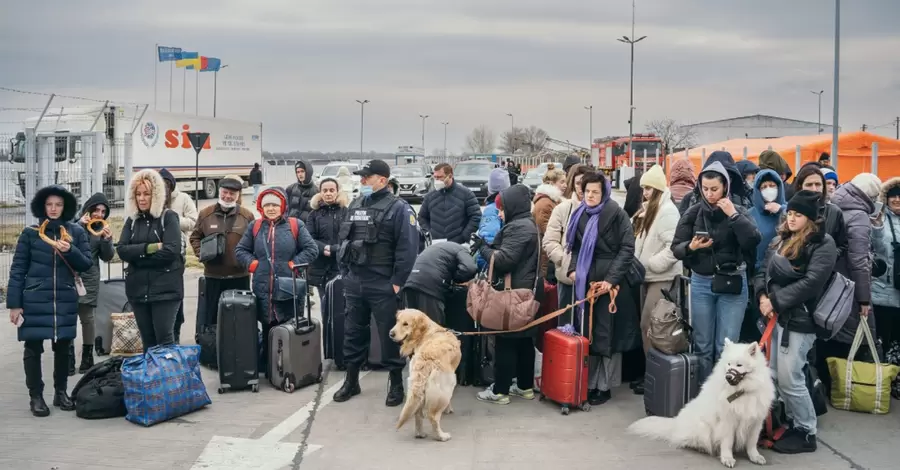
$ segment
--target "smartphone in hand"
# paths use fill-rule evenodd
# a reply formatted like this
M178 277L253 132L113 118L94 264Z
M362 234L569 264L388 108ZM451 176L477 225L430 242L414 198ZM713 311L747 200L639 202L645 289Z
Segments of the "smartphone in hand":
M695 236L705 241L711 239L709 232L703 231L696 231Z

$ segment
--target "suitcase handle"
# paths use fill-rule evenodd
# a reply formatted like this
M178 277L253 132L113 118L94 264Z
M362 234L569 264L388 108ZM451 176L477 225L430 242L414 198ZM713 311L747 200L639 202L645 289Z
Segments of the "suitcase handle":
M292 293L294 298L292 303L293 309L293 320L296 333L300 334L312 329L311 314L311 306L310 297L308 291L308 277L309 264L304 264L300 265L296 265L291 269L292 283ZM306 323L305 327L301 327L300 320L297 308L297 302L296 281L302 269L304 279L307 280L307 292L303 294L306 304L306 316L305 314Z

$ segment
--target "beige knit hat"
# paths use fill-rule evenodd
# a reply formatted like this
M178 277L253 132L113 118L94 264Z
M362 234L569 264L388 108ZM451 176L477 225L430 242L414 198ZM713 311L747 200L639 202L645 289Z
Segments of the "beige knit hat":
M642 175L640 182L641 187L650 187L663 192L667 190L667 181L666 176L660 165L655 165Z

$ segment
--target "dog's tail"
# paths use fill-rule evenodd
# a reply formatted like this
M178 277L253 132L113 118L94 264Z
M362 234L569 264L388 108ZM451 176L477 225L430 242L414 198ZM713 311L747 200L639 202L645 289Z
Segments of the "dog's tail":
M672 442L675 435L676 427L677 423L675 418L668 418L651 416L639 420L633 423L627 428L627 432L631 434L668 442Z
M417 371L410 370L409 389L406 396L406 399L396 426L398 430L417 412L424 406L427 381L430 375L430 371L420 366Z

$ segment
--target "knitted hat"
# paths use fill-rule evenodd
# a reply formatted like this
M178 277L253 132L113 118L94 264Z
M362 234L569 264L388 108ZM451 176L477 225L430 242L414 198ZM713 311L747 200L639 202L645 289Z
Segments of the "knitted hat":
M667 190L667 184L666 176L663 171L661 166L655 165L643 174L640 180L640 186L653 188L663 192Z
M816 192L807 190L801 190L794 195L788 203L787 210L799 213L814 221L818 218L820 200L822 196L820 192Z
M852 184L862 191L865 195L869 197L871 201L876 201L881 192L882 181L877 176L871 173L860 173L854 177L851 181Z
M501 168L496 168L490 172L487 188L489 194L499 193L499 192L510 187L509 171Z
M276 194L268 193L263 196L261 201L260 206L264 206L270 204L272 204L280 206L282 201Z
M828 168L822 168L822 174L823 174L826 181L830 180L834 181L835 184L839 184L838 177L837 173L834 171Z

